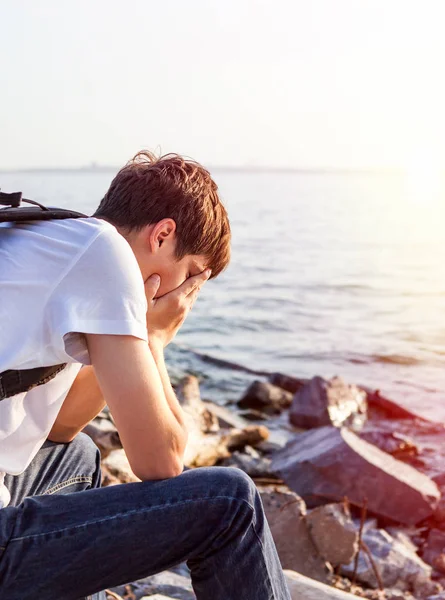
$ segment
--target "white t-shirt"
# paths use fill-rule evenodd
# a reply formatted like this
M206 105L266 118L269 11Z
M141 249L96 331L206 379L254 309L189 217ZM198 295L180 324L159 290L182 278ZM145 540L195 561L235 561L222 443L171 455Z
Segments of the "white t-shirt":
M19 224L0 224L0 373L9 369L24 369L68 363L65 369L49 382L31 390L0 401L0 508L9 502L9 494L3 483L5 472L16 476L25 470L47 437L68 392L82 365L90 363L83 333L131 335L147 341L146 318L147 306L142 276L135 257L128 243L113 226L99 219L86 218Z

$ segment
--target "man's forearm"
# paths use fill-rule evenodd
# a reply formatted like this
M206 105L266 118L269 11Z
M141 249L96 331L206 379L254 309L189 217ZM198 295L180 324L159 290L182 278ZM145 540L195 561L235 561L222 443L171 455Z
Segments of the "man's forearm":
M48 437L51 441L60 442L69 442L105 407L105 401L96 378L93 367L87 366L82 368L75 380L64 402L51 431Z
M165 363L163 346L155 340L151 339L149 345L152 354L159 372L165 395L167 401L173 414L181 426L185 429L184 416L182 408L179 403L175 393L172 387Z

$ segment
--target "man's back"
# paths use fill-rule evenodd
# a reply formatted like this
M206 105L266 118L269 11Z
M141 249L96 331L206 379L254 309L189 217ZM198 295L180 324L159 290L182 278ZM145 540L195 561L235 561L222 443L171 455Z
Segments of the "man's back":
M15 474L23 471L45 438L81 366L90 362L83 333L132 334L146 340L146 303L142 277L133 253L125 240L114 227L102 220L90 218L0 226L0 372L10 369L24 369L68 363L66 368L53 380L26 393L18 394L0 402L0 471Z

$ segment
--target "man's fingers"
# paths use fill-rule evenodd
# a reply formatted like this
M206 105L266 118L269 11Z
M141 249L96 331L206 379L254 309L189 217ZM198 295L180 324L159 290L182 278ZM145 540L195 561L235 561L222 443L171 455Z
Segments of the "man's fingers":
M209 278L212 270L208 269L195 276L189 278L182 284L178 290L183 296L188 296L203 285Z
M159 288L160 284L160 276L156 274L152 274L145 282L145 290L146 296L148 301L153 300Z

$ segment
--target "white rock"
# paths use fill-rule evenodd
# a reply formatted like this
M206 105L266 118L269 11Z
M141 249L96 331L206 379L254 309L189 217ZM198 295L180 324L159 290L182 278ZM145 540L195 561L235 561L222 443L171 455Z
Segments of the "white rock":
M284 572L291 597L291 600L357 600L357 596L345 592L326 585L306 577L297 572L286 570Z

